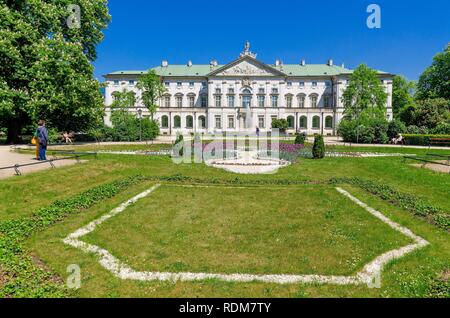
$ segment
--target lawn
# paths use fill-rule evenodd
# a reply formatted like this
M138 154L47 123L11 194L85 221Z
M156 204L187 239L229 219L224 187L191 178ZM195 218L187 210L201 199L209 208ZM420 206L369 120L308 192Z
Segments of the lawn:
M33 233L21 243L36 264L51 273L53 281L65 282L68 264L78 264L82 271L82 288L66 295L77 297L326 297L425 297L430 295L434 282L450 269L450 242L448 232L430 223L426 217L415 215L407 208L352 185L339 185L361 200L430 242L429 246L389 263L383 272L382 288L374 289L363 286L349 286L302 284L243 283L208 280L197 282L143 282L118 279L98 264L97 257L66 245L62 241L67 235L103 215L135 195L147 189L158 180L163 186L151 195L103 224L83 239L107 249L136 270L200 271L234 273L353 274L369 261L384 251L408 244L409 239L394 231L337 193L329 179L339 177L357 177L390 187L444 211L450 212L450 176L405 164L401 157L371 158L326 158L322 160L303 160L272 175L237 175L199 164L174 165L167 156L99 155L97 159L65 168L49 170L0 181L0 223L29 217L58 200L65 200L101 185L139 174L151 178L131 185L113 195L76 211ZM17 273L7 273L7 263L0 264L0 293L7 277L15 279ZM192 183L217 186L213 188L189 188L180 186ZM422 154L427 150L403 149L402 152ZM368 151L392 152L391 148L376 148ZM125 150L129 146L115 146L113 150ZM231 184L240 185L242 189L226 188ZM193 179L184 182L180 176Z
M82 240L105 248L136 270L146 271L267 274L303 274L352 275L381 253L409 244L410 240L381 222L328 186L306 186L282 188L241 187L197 187L164 185L148 197L139 201L123 213L113 218Z

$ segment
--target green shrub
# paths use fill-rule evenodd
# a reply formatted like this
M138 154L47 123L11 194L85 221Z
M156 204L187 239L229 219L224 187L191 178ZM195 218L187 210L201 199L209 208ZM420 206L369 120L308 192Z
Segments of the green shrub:
M352 118L348 117L344 117L341 121L338 128L338 133L346 142L363 143L374 143L385 144L389 142L389 123L385 117L385 112L375 109L365 109L358 117ZM396 123L393 123L391 129L393 130L397 130Z
M406 132L406 127L404 123L399 120L395 119L388 123L388 125L387 134L389 138L389 139L396 138L400 135L398 134L402 134Z
M305 141L306 141L307 137L306 133L297 133L296 136L294 143L297 144L304 145Z
M273 119L271 127L274 129L279 129L279 131L281 134L285 134L287 129L289 125L287 120L285 119Z
M321 159L325 157L325 147L323 137L322 135L316 135L315 138L313 147L312 152L314 160L315 159Z

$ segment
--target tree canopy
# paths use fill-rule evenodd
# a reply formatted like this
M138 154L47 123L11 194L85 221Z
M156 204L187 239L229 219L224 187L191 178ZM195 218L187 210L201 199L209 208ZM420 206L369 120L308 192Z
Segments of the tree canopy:
M409 107L414 106L414 99L413 95L416 84L412 81L408 81L405 77L398 75L393 78L392 106L393 110L394 118L399 118L402 112Z
M151 70L141 76L138 81L137 86L142 92L142 102L146 107L149 111L152 119L157 109L157 103L159 99L165 90L165 88L162 82L160 77L158 76L154 70Z
M358 117L361 112L368 109L376 108L382 110L386 109L387 94L376 71L363 64L360 64L349 77L349 84L343 94L342 100L344 104L346 117Z
M434 58L431 66L426 69L419 79L417 87L417 99L438 98L443 98L450 101L450 42L443 52L438 53Z
M0 0L0 63L0 125L8 129L8 142L16 142L22 127L41 118L46 119L52 126L62 130L82 130L98 123L101 119L103 112L102 97L100 91L100 84L93 77L93 68L90 62L96 58L96 46L103 38L102 30L106 27L110 19L106 0L67 0L53 1L35 0L31 1L19 0ZM78 5L80 9L80 19L74 18L80 27L74 27L68 23L74 13L68 10L68 5Z

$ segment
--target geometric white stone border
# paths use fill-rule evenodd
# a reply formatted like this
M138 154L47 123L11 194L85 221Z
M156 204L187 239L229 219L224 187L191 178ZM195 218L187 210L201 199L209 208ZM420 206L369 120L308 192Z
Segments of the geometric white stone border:
M161 186L158 184L145 191L137 195L113 210L72 233L63 240L64 243L88 253L93 253L99 257L99 264L109 271L115 276L121 279L144 281L196 281L208 279L216 279L224 281L243 282L251 282L255 281L281 284L304 283L333 284L343 285L352 284L366 284L370 287L381 287L373 285L380 279L383 267L392 260L400 258L406 254L430 244L425 240L408 229L394 222L378 211L368 206L341 188L336 188L337 191L395 230L412 239L414 243L398 249L387 252L377 257L369 263L359 272L353 276L303 275L287 275L281 274L273 275L231 274L197 273L183 272L179 273L163 272L140 272L136 271L115 257L108 251L97 246L83 242L79 239L85 235L94 231L97 226L114 216L122 212L128 207L140 199L145 197Z

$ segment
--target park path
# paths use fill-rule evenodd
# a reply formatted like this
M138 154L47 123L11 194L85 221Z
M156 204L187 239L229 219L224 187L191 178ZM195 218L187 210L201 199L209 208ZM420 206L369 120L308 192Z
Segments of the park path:
M22 164L35 163L37 162L32 154L22 154L11 150L10 146L0 146L0 167L12 166L16 164ZM26 174L51 168L50 163L42 163L42 164L24 167L19 169L22 174ZM15 172L13 168L5 170L0 170L0 179L3 179L15 176ZM54 164L56 168L60 167L75 164L77 160L62 160L60 161L55 161Z

